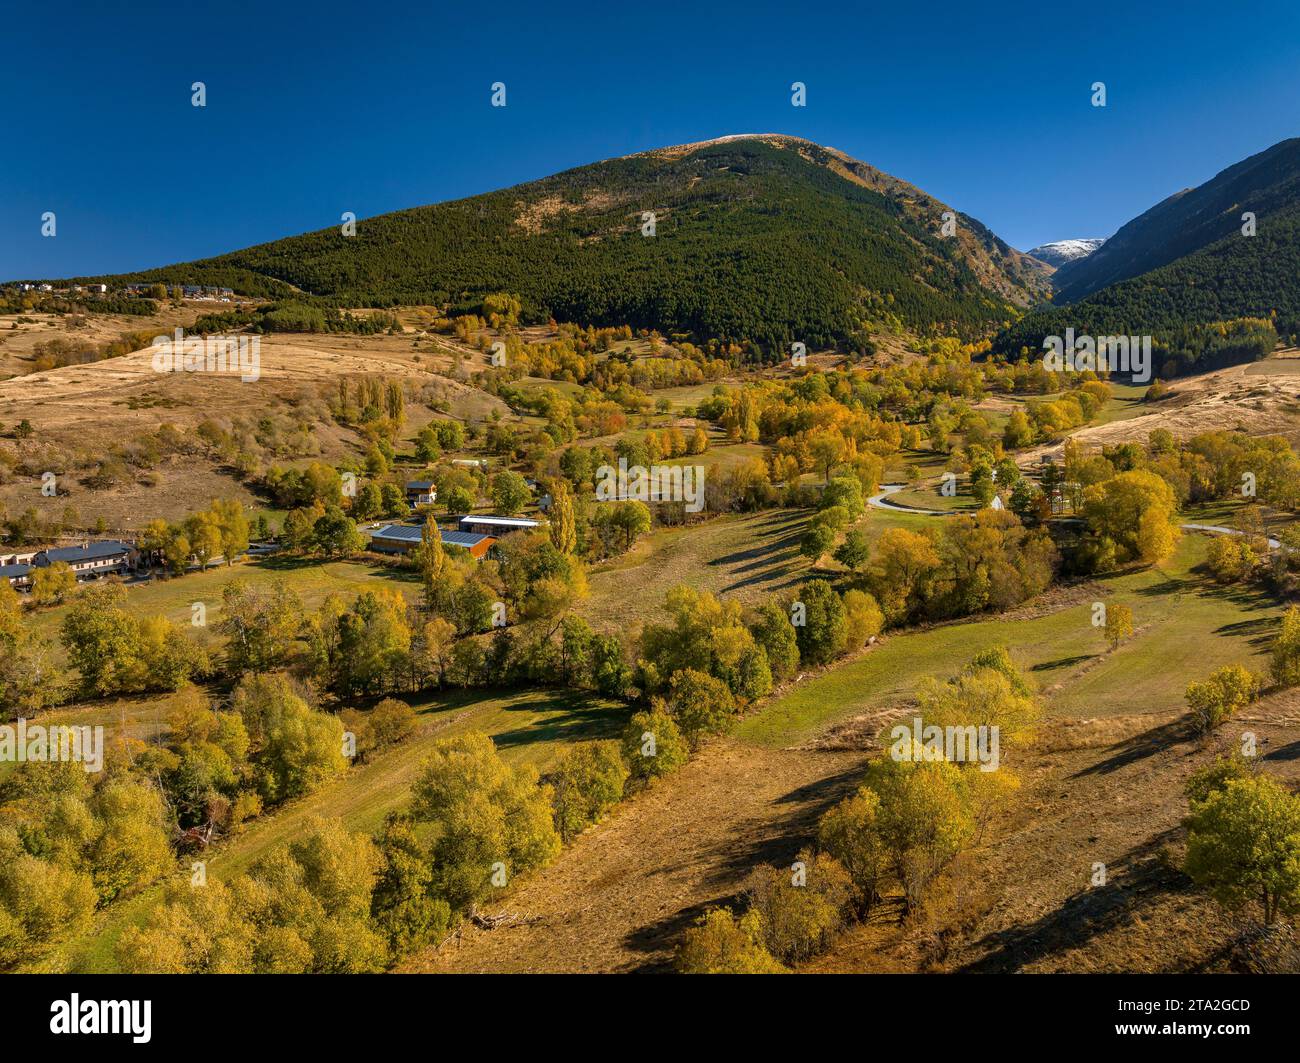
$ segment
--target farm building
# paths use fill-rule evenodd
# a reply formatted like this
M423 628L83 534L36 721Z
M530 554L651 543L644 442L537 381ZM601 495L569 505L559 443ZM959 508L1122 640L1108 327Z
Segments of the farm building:
M87 543L81 546L46 549L37 554L33 561L33 567L43 567L59 562L64 562L70 566L78 579L97 578L104 575L129 571L135 567L138 553L134 547L126 543L111 540Z
M522 530L533 530L541 526L542 521L530 518L489 515L466 514L458 519L459 531L491 535L499 535Z
M370 545L373 550L386 553L410 553L421 543L422 527L407 525L387 525L372 532ZM450 531L440 530L444 549L466 549L476 560L484 557L496 540L491 536L460 531Z

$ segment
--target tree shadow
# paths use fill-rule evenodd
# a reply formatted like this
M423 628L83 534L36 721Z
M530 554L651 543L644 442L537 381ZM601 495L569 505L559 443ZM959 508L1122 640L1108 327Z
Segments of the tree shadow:
M1300 739L1270 752L1264 755L1260 760L1283 762L1287 761L1300 760Z
M717 887L719 893L709 900L680 909L630 931L622 939L629 950L652 955L634 970L647 972L668 970L672 966L665 956L679 940L682 933L691 926L709 909L721 906L741 907L744 902L743 889L734 889L753 869L764 864L775 866L790 865L797 855L815 836L817 822L830 807L855 791L861 783L865 758L862 763L796 788L775 798L772 802L781 812L751 824L762 836L721 846L701 856L709 868L707 881Z
M1100 653L1082 654L1071 657L1066 657L1051 661L1045 661L1031 666L1030 671L1039 672L1071 667L1101 657Z
M959 973L1013 973L1037 961L1061 951L1083 946L1095 936L1129 925L1165 893L1186 888L1189 881L1182 872L1164 865L1157 857L1158 849L1182 828L1173 827L1148 839L1108 866L1106 884L1085 890L1068 897L1060 907L1032 922L993 932L976 942L976 946L989 946L994 951L959 968Z
M1186 717L1179 717L1128 739L1111 748L1117 751L1106 759L1072 774L1069 778L1083 778L1094 775L1108 774L1147 758L1181 741L1185 741L1192 737L1191 723Z

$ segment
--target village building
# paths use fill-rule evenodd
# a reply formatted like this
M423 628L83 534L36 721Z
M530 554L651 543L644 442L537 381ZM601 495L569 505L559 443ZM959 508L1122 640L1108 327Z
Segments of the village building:
M30 586L33 567L30 563L9 563L0 565L0 578L4 579L12 586L19 589L24 589Z
M133 570L136 566L139 552L131 545L120 541L110 540L99 542L90 542L80 546L51 548L40 551L32 561L33 568L45 567L60 562L67 563L79 580L97 578L110 574L123 573Z
M490 535L501 535L516 531L526 531L540 528L542 521L531 518L490 515L468 514L459 518L458 524L460 531Z
M413 480L405 483L405 492L408 503L413 509L423 505L432 505L436 500L437 494L435 482L428 480Z
M411 525L386 525L371 533L370 548L376 552L410 554L420 545L423 528ZM473 558L482 559L497 540L491 536L461 531L439 530L444 548L452 550L466 550Z

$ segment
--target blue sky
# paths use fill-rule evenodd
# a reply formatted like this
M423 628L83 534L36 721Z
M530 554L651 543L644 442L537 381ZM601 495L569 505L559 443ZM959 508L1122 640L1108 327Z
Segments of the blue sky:
M7 15L0 79L7 119L0 145L0 280L132 270L200 257L336 223L345 209L361 217L499 188L603 158L737 132L786 132L829 144L903 178L976 217L1021 249L1050 239L1105 235L1158 200L1300 130L1300 5L1290 2L1096 2L847 4L787 3L555 4L496 2L480 4L69 3L16 5ZM506 83L508 107L490 107L490 84ZM43 211L57 212L57 237L39 235ZM793 81L807 83L807 107L789 104ZM1091 84L1106 82L1107 107L1091 107ZM190 106L194 81L207 84L207 107Z

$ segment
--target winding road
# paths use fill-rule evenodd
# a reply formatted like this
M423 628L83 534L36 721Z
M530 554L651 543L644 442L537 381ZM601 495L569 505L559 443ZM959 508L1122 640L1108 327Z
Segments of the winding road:
M891 501L890 496L906 488L907 484L881 484L878 492L867 499L867 504L875 508L889 511L910 513L927 516L945 517L968 511L952 511L925 509ZM1179 525L1182 530L1204 532L1212 534L1243 535L1247 533L1231 527L1196 523L1187 523ZM1270 536L1267 541L1270 549L1281 549L1283 544L1277 539Z

